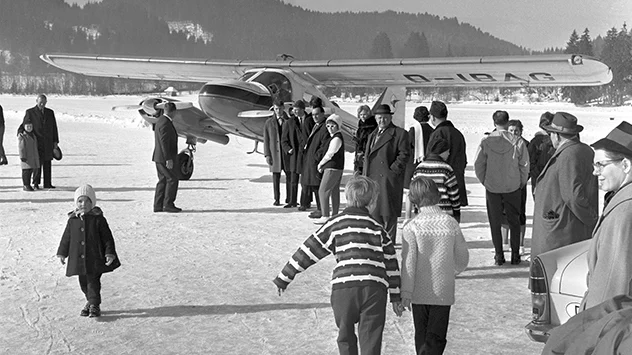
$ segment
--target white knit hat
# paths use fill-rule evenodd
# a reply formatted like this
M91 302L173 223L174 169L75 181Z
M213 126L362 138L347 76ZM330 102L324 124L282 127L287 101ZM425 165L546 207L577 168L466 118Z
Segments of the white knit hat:
M86 184L81 186L75 190L74 196L75 204L79 198L79 197L84 196L88 197L91 201L92 202L92 206L96 206L96 195L94 190L92 186L88 184Z
M338 130L341 130L342 128L342 119L339 115L335 114L331 114L327 119L326 122L328 121L332 121L337 124L338 128Z

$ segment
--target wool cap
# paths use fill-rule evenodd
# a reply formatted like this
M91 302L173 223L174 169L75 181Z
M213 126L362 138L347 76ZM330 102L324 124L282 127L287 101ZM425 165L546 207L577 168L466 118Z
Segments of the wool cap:
M590 145L595 149L602 149L623 154L632 157L632 125L625 121L623 121L605 137Z
M429 111L431 115L437 118L446 118L448 114L448 111L446 106L443 102L439 101L433 101L431 105L431 107Z
M326 120L326 123L330 121L332 121L337 124L338 128L338 130L342 129L342 119L339 115L335 114L331 114Z
M91 201L93 206L96 206L96 195L94 190L92 186L88 184L86 184L81 186L75 190L74 197L75 202L76 204L79 197L84 196L88 197Z
M577 124L577 118L573 115L569 113L563 112L557 112L554 116L552 122L548 125L543 125L541 128L548 132L552 132L564 134L575 134L579 133L583 130L583 126Z

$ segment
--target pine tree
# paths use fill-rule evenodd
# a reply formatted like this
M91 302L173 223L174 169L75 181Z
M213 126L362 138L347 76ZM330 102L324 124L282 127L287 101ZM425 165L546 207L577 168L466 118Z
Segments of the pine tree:
M419 32L411 32L403 48L401 53L401 57L406 58L418 58L429 57L430 52L427 40L423 33L419 34Z
M565 53L569 54L578 53L579 47L578 48L579 37L576 31L577 30L573 30L568 42L566 48L564 52Z
M586 28L583 33L577 44L577 53L592 56L593 54L593 47L591 37L590 37L588 28Z
M389 36L384 32L380 32L375 38L371 49L369 54L369 58L378 59L384 59L393 58L391 42Z

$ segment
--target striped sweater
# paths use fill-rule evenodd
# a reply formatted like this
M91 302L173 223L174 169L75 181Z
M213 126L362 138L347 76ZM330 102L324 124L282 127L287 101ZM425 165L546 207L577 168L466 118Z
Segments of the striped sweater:
M432 179L436 183L441 197L438 205L443 211L451 212L454 217L460 216L460 200L458 184L453 169L436 154L430 155L415 168L412 179L421 176Z
M377 283L388 288L391 302L400 302L400 271L394 246L384 228L372 218L366 208L348 207L341 213L331 218L302 244L279 274L273 281L280 289L286 289L289 284L297 275L328 255L333 253L338 261L333 271L331 284L333 289L352 287L373 286Z

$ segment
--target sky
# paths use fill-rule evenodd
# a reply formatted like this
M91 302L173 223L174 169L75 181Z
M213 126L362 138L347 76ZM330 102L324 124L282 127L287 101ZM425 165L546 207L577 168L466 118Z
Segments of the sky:
M585 28L589 29L592 38L605 34L611 28L621 29L624 22L632 26L632 0L626 0L317 0L284 0L284 2L314 10L330 12L341 11L383 11L390 10L414 13L427 13L444 17L455 17L461 22L466 22L496 37L530 49L539 50L552 47L564 47L574 29L581 35ZM97 0L65 0L65 2L83 4Z

